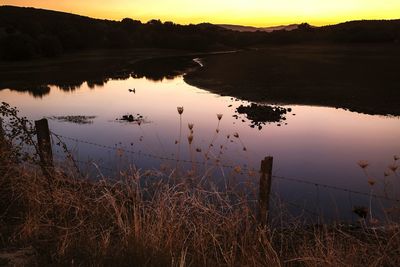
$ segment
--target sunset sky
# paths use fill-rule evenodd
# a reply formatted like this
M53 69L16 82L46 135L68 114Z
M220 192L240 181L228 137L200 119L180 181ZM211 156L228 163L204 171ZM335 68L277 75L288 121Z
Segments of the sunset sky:
M389 19L400 18L400 0L199 0L169 0L92 0L2 0L1 4L7 5L26 6L69 12L93 17L119 20L126 17L138 19L144 22L154 18L183 24L204 22L234 24L258 26L269 26L305 22L315 25L323 25L359 19Z

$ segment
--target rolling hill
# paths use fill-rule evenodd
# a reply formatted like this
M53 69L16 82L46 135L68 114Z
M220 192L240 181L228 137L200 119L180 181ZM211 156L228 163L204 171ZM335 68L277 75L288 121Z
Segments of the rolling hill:
M400 39L400 20L392 20L354 21L322 27L314 27L306 23L295 25L261 28L231 25L214 25L209 23L181 25L170 22L162 22L156 18L145 23L129 18L118 21L95 19L78 15L48 10L7 6L0 6L0 60L24 60L39 57L54 57L67 52L97 49L157 48L191 51L212 51L221 50L244 49L255 46L291 44L324 43L398 43Z
M242 32L255 32L259 31L264 32L271 32L279 30L284 30L289 31L297 29L299 25L297 24L286 25L269 27L262 27L244 26L238 25L222 24L218 24L216 25L230 30L232 30Z

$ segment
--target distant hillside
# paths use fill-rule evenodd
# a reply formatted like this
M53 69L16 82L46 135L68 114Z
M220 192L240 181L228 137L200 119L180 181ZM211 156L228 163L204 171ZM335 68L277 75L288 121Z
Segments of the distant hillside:
M261 27L243 26L239 25L221 24L216 25L230 30L232 30L242 32L254 32L258 31L267 32L271 32L279 30L284 30L289 31L297 29L299 25L298 24L294 24L283 26L285 25L280 26L268 27Z
M325 43L389 43L400 42L400 20L376 21L356 21L321 27L313 27L306 23L301 24L260 29L256 28L227 25L223 27L207 23L195 25L181 25L170 22L163 22L154 19L144 23L140 21L128 18L118 21L96 19L67 13L31 8L25 8L9 6L0 6L0 60L24 60L39 57L54 57L66 52L92 49L161 48L180 50L200 51L242 49L250 47L274 44Z
M82 16L60 12L40 9L8 6L0 6L0 59L11 60L21 60L41 56L52 57L70 51L77 51L87 49L106 48L117 49L143 47L167 48L185 50L214 50L247 46L250 39L243 35L239 36L234 32L211 24L191 25L180 25L169 22L163 23L159 20L151 20L146 23L128 18L118 21L94 19Z
M325 40L336 42L355 43L392 43L390 42L400 43L400 19L395 20L362 20L346 22L334 25L331 25L320 27L318 31L319 33L318 39Z

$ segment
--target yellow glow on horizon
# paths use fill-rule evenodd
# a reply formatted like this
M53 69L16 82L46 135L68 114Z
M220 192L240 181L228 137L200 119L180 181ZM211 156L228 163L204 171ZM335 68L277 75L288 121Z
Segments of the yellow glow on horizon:
M145 22L151 19L160 19L164 21L172 21L183 24L207 22L218 24L235 24L253 26L268 26L306 22L315 25L321 25L332 24L351 20L366 19L393 19L400 18L400 0L394 0L204 0L200 1L178 0L112 0L59 0L55 1L47 0L3 0L2 5L27 6L62 11L98 18L119 20L126 17L141 20Z

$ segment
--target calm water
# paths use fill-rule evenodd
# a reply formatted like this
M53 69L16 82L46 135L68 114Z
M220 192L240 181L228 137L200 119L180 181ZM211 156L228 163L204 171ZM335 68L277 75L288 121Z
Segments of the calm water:
M269 154L274 157L273 175L293 178L366 192L370 190L365 176L357 164L360 159L370 161L369 173L378 182L374 189L376 193L382 194L383 172L393 160L393 155L400 153L400 118L367 115L350 112L346 110L322 107L288 105L293 111L287 115L286 125L268 124L261 130L249 127L249 121L243 116L239 119L234 118L235 110L240 104L246 103L227 97L222 97L194 87L184 83L182 75L172 79L155 82L144 78L108 81L105 85L92 88L85 84L73 91L64 91L52 85L49 94L37 99L30 94L13 91L6 89L0 91L0 99L20 109L22 114L31 119L39 119L45 117L72 115L96 116L92 124L83 125L53 120L49 121L51 130L62 135L114 147L172 158L176 158L179 145L175 144L179 137L179 117L176 106L183 106L182 123L182 139L180 149L180 158L202 162L211 140L216 137L210 156L215 159L221 151L220 145L224 146L223 153L220 157L223 164L259 169L260 160ZM342 217L351 218L351 207L355 205L368 205L368 198L347 193L299 183L275 179L272 190L283 199L312 210L335 216L340 213ZM158 169L166 164L174 167L176 163L113 150L80 143L65 139L77 159L82 161L93 160L101 167L117 169L132 163L143 169L153 168ZM141 114L147 122L140 125L115 120L127 114ZM191 151L187 141L188 131L187 123L194 123L194 138ZM398 192L400 182L393 177L386 178L394 189ZM215 169L221 175L229 176L232 172L230 168ZM216 136L217 113L224 114L219 126L220 131ZM54 147L57 157L62 157L62 149ZM136 88L136 93L128 92L129 88ZM237 132L240 140L231 136ZM258 175L248 178L257 181ZM191 167L182 164L182 169ZM201 148L201 153L194 151Z

